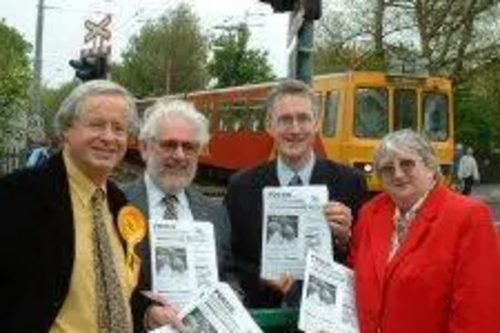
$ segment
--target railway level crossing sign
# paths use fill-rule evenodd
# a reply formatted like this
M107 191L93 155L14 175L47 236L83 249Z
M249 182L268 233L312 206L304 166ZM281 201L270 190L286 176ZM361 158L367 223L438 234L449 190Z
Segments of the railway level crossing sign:
M85 37L85 44L95 39L107 40L109 41L111 37L111 31L107 28L111 21L111 15L106 15L99 23L95 23L89 20L85 20L85 26L88 31Z
M81 56L94 55L109 55L111 51L110 45L108 44L111 38L111 31L109 28L111 21L111 15L108 14L100 21L96 23L90 20L85 20L84 25L87 30L87 32L84 38L84 44L92 43L92 46L81 51Z

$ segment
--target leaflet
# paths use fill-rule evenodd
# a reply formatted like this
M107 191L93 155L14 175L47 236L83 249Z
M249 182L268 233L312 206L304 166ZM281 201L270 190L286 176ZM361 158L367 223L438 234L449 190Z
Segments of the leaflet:
M208 222L191 222L163 221L151 221L150 226L150 235L152 274L152 289L165 297L174 304L181 307L192 301L203 289L216 283L218 279L216 252L213 225Z
M179 316L185 326L193 332L202 333L262 333L262 331L253 320L229 285L225 283L218 283L208 289L195 301L191 303L180 312ZM150 332L153 333L172 333L178 331L167 325Z
M337 333L359 333L359 330L355 300L354 287L354 274L352 270L344 266L333 261L331 257L325 258L312 251L308 253L299 317L298 329L308 332L314 332L323 330L328 331L333 331Z
M306 254L310 248L333 258L333 251L331 231L323 212L324 206L328 201L328 190L326 186L290 186L288 187L266 187L263 192L263 216L261 265L261 277L268 279L278 279L286 273L291 275L296 279L303 279Z

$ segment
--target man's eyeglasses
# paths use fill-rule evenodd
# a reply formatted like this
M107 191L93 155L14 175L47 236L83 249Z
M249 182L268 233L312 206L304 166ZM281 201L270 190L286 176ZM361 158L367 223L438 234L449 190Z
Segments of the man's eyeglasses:
M174 154L180 147L185 155L190 157L194 156L198 154L200 150L200 145L198 142L190 141L165 140L164 141L153 140L164 154Z
M285 129L289 129L293 127L294 123L296 123L300 127L305 127L311 125L314 121L313 116L310 114L306 113L302 113L295 116L289 115L284 115L277 117L277 122L278 126Z
M416 166L418 162L418 160L412 159L398 159L388 164L380 166L378 170L379 175L383 178L394 177L396 173L396 165L403 173L408 174L412 172Z

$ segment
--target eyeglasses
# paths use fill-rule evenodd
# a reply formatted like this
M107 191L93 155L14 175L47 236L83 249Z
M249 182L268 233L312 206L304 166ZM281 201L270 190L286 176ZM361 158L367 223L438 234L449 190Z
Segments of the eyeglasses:
M284 115L277 117L277 122L278 126L284 129L289 129L293 127L295 122L300 127L304 127L308 126L312 124L314 120L312 115L307 113L301 113L295 116L289 115Z
M187 156L191 157L197 155L200 150L200 145L198 142L190 141L165 140L164 141L153 140L157 145L162 152L166 154L173 154L180 148L182 149L183 153Z
M405 174L410 174L415 168L419 160L413 159L398 159L389 164L380 166L378 169L378 172L381 177L384 178L394 177L396 173L396 166Z

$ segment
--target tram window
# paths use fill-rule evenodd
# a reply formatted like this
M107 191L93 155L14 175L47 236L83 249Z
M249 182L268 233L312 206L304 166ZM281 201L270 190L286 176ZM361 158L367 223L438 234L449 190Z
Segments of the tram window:
M417 92L413 89L395 89L394 94L394 130L406 128L410 128L416 130L418 126L418 119L417 115L418 110L417 105Z
M234 116L231 111L231 102L229 101L224 101L219 104L219 129L222 131L232 131L233 128Z
M264 100L248 100L247 105L248 113L251 114L251 127L250 127L252 131L261 131L265 130L266 124L266 115L265 104Z
M356 95L355 124L355 134L357 137L368 138L380 138L388 133L388 93L386 89L382 88L358 88Z
M211 104L207 103L204 103L199 105L199 111L206 116L209 126L209 131L212 132L213 130L213 111L211 107Z
M449 135L448 130L449 126L448 109L449 104L446 95L437 93L425 93L423 101L424 105L423 109L424 123L424 132L430 140L439 141L443 141L447 139Z
M336 134L337 122L339 102L339 91L330 91L326 93L325 104L325 111L323 121L323 135L326 137L334 137Z
M246 102L243 100L237 100L239 101L234 101L231 106L232 120L232 130L235 131L239 131L244 129L245 127L246 120L247 116L246 107Z

